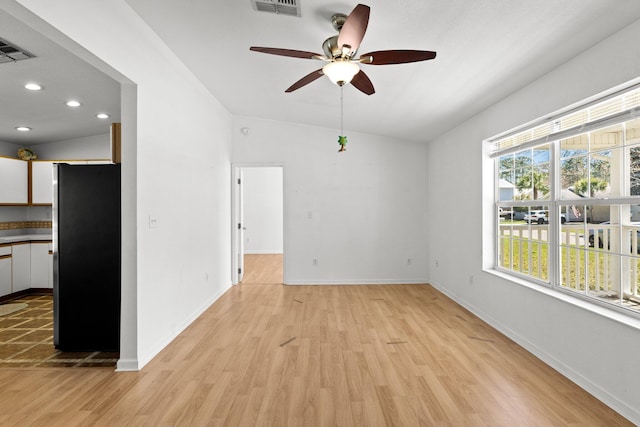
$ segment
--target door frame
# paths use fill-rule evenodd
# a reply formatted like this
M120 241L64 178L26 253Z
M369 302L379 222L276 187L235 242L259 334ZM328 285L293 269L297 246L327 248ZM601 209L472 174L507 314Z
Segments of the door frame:
M232 162L231 165L231 261L231 270L232 284L236 286L239 282L238 266L239 252L243 245L238 242L238 238L241 233L238 233L238 223L241 212L240 205L242 202L240 194L241 192L237 182L238 176L241 176L241 169L255 168L278 167L282 168L283 217L283 283L287 284L287 271L286 267L287 257L287 225L286 194L285 189L286 171L285 164L280 162L258 162L254 163L242 162Z

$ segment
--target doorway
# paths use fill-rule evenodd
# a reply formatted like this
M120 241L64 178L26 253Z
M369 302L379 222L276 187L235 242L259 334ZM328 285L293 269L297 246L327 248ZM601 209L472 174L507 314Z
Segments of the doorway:
M234 227L232 275L234 284L284 284L284 169L282 165L234 165L233 170L234 198L233 209Z

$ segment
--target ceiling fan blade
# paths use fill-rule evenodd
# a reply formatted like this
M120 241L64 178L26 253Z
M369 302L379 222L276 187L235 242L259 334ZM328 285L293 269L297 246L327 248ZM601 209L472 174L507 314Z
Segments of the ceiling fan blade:
M324 75L322 68L312 72L300 79L287 89L286 88L285 92L289 93L294 91L316 80Z
M361 63L376 65L398 64L423 61L433 59L436 57L436 52L430 51L408 50L385 50L383 51L376 51L361 55L359 59Z
M371 95L375 93L375 90L372 83L368 77L364 72L365 71L360 70L353 78L351 82L352 85L362 92L368 95Z
M263 47L250 47L251 51L259 52L276 55L291 57L307 59L326 59L324 55L319 54L311 52L303 51L288 49L275 48Z
M364 36L368 25L370 10L369 6L358 4L349 15L343 25L339 33L338 40L338 47L341 48L345 45L350 46L351 53L357 51Z

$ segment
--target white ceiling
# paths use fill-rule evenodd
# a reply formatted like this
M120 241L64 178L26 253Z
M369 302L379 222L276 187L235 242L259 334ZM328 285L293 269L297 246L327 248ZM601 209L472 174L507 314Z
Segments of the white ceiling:
M640 18L640 0L380 0L366 2L371 8L369 27L358 52L392 49L437 50L437 59L419 63L380 66L362 65L377 90L373 96L366 96L351 86L345 87L345 129L399 137L407 140L426 141L440 134L551 70L604 38ZM329 19L336 12L348 14L358 3L350 1L318 0L300 0L303 14L300 18L254 11L249 0L216 1L208 0L126 0L232 113L335 128L340 126L339 105L340 89L324 77L290 94L283 93L285 89L304 75L322 67L323 62L269 55L249 51L250 46L280 47L322 53L321 42L335 34Z
M360 131L416 141L428 141L549 71L611 34L640 18L640 0L385 0L368 2L371 12L368 30L359 50L413 49L438 51L437 59L418 63L382 66L362 65L376 88L376 94L368 97L350 86L345 87L345 130ZM207 0L126 0L231 113L340 129L339 88L322 78L290 94L283 93L293 82L322 66L323 62L268 55L249 51L250 46L280 47L322 53L321 43L334 32L329 19L335 12L350 13L356 2L321 0L301 0L302 18L256 12L248 0L217 1ZM0 10L0 36L37 56L37 58L10 64L0 64L0 141L29 145L104 133L111 121L119 121L119 84L13 19ZM28 93L22 87L27 80L37 80L47 88L40 93ZM69 110L63 102L72 96L84 103L80 110ZM98 111L106 111L114 115L106 123L94 118ZM34 127L34 132L22 134L13 130L18 124Z
M112 122L120 122L120 84L12 17L0 9L0 38L5 40L34 55L35 58L9 63L0 63L0 141L26 146L107 133ZM23 86L29 82L36 82L44 86L44 90L37 92L26 91ZM64 103L71 98L81 102L82 106L76 109L69 108ZM32 132L17 132L14 127L22 125L32 127ZM106 120L101 120L95 117L98 112L107 112L112 116Z

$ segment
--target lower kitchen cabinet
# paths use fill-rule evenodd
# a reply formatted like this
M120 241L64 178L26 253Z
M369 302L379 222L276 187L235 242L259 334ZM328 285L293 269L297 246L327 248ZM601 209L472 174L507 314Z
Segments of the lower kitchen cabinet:
M12 292L16 292L28 289L31 287L31 245L28 243L18 243L12 245Z
M11 246L0 246L0 296L8 295L8 294L12 293L12 267Z
M52 288L52 275L53 257L50 253L51 249L51 243L47 242L33 242L30 244L31 250L30 281L30 288Z
M53 288L53 264L52 243L49 241L33 241L0 245L0 297L32 288L42 289L45 288Z

